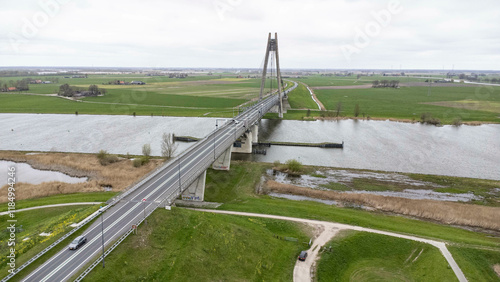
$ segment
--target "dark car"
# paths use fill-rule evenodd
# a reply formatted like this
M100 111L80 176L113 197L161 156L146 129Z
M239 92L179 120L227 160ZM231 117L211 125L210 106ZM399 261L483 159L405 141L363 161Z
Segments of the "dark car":
M307 255L308 255L306 251L301 251L300 255L298 256L298 260L303 261L305 261L307 257Z
M77 249L81 246L87 242L87 241L86 237L82 235L77 237L70 243L69 248L71 250L75 250Z

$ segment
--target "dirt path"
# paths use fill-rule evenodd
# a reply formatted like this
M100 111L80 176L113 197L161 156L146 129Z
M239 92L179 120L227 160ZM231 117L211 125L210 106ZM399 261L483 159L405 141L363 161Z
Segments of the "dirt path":
M438 248L443 255L454 272L459 281L462 282L468 281L465 276L446 247L445 243L443 242L406 235L356 226L331 222L290 217L274 215L230 211L201 209L191 209L198 211L206 212L254 217L268 218L282 220L304 223L311 225L318 225L323 226L325 231L321 233L315 241L312 248L314 249L314 245L318 245L315 251L319 251L319 245L328 242L327 238L331 238L340 230L346 229L365 232L369 232L383 235L401 238L426 243L432 245ZM294 281L298 282L299 281L311 281L310 275L311 271L309 266L309 273L302 274L305 270L300 269L296 271L299 272L296 280L294 268ZM310 262L312 267L313 259L316 255L311 254L306 260ZM305 266L307 270L307 265L305 265Z
M101 202L80 202L76 203L68 203L58 204L39 206L21 209L17 209L13 212L17 212L24 211L38 209L56 207L65 206L84 205L90 205L101 204ZM8 211L4 212L0 212L0 216L3 215L5 215L9 213Z
M324 111L326 111L326 109L322 103L316 96L313 90L306 84L302 82L301 82L307 89L310 93L314 102L318 105L319 110Z
M309 250L307 250L308 256L305 261L301 261L297 260L294 268L293 277L293 282L312 281L312 277L311 273L314 271L316 262L319 258L318 254L321 247L323 246L335 236L340 229L333 227L323 226L322 231L317 238L314 239L314 241Z

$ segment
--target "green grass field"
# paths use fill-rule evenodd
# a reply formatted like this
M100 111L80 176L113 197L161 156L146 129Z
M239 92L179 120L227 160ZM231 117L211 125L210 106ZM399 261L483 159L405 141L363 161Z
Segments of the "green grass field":
M470 281L500 281L500 274L495 273L493 268L496 264L499 272L500 270L500 252L483 249L476 249L464 247L450 246L449 249L456 261L460 266L466 277Z
M36 210L24 211L16 213L17 227L21 227L25 230L16 234L16 266L18 267L72 229L69 225L72 223L76 223L82 220L97 210L100 206L65 206ZM0 227L2 231L0 234L0 249L1 257L0 272L2 277L8 274L7 270L6 257L9 251L6 241L10 234L7 229L8 223L8 215L0 216ZM51 233L51 236L39 236L41 232ZM66 245L61 243L58 247L66 247ZM26 238L30 238L27 240L22 240Z
M457 278L438 249L428 244L371 233L348 231L347 235L342 233L324 246L331 246L333 250L323 252L317 266L317 281L457 281Z
M424 82L427 78L413 77L396 77L376 75L372 76L361 76L358 80L357 75L348 76L344 77L314 75L306 77L292 79L295 80L306 83L309 87L326 86L339 86L356 85L371 84L375 80L398 80L402 83L411 82Z
M288 95L288 101L293 109L318 109L318 105L314 102L309 92L306 87L302 84L299 83L297 88Z
M444 123L450 123L456 118L460 118L464 121L500 122L499 113L463 108L458 108L430 105L425 103L445 101L475 100L489 102L487 101L496 102L500 101L500 87L495 87L491 88L492 93L482 94L477 94L477 87L433 87L429 95L427 87L402 87L399 89L388 88L348 89L315 90L317 97L325 106L329 110L335 110L339 102L342 103L342 108L341 115L350 117L354 116L354 106L359 103L361 115L382 118L392 118L414 120L419 121L422 113L429 112L435 117L440 119Z
M296 257L306 245L302 242L308 242L308 236L295 224L281 221L265 219L250 219L245 217L211 214L175 208L170 211L159 209L148 218L148 223L139 227L137 235L131 235L106 258L106 268L96 267L83 281L249 281L291 281ZM277 239L274 235L298 238L298 243Z
M0 113L51 113L68 114L77 112L81 114L111 114L130 115L134 112L138 115L187 116L207 116L230 117L234 108L254 98L258 97L260 89L260 79L238 78L233 76L198 76L181 79L162 77L147 77L136 74L116 76L92 75L87 78L67 78L59 77L59 82L51 84L30 84L30 90L22 93L14 92L0 94ZM51 96L27 95L25 93L44 94L55 94L62 83L67 83L71 85L86 88L91 84L95 84L107 90L107 94L100 97L87 97L78 102ZM147 83L144 85L109 85L108 82L116 79L125 81L140 80ZM276 88L276 80L266 80L266 91L269 91L270 87ZM8 80L22 79L20 77L13 77Z

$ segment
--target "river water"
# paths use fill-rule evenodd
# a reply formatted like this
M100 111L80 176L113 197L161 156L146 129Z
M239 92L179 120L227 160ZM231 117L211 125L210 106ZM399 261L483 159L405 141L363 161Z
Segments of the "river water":
M267 162L284 161L294 158L305 164L310 165L446 175L500 180L500 125L496 124L457 127L451 126L438 127L426 125L385 121L359 121L353 120L321 121L261 120L259 128L259 141L313 142L345 142L345 149L334 149L275 146L267 148L267 155L233 155L233 159L241 159ZM215 129L215 118L151 117L33 114L0 114L0 150L19 150L77 152L95 153L102 149L112 153L129 154L141 154L142 144L151 144L153 155L160 155L161 136L164 132L187 136L203 137ZM193 145L179 142L178 153Z
M61 172L41 170L35 169L26 163L18 163L7 161L0 161L0 171L5 172L5 173L0 174L0 186L4 185L9 182L7 180L12 176L8 176L7 172L9 167L15 167L15 182L17 183L24 182L22 183L39 184L45 182L49 182L53 181L71 183L80 183L89 180L85 177L72 177Z

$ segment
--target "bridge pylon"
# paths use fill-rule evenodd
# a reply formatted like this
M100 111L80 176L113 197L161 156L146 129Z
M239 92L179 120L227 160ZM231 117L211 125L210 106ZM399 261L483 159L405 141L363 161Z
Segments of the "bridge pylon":
M271 37L271 33L269 33L267 45L266 50L265 59L262 76L260 92L259 96L259 100L262 100L264 91L267 73L267 69L269 61L270 54L274 52L274 57L276 61L276 69L278 85L279 104L279 108L278 112L280 118L283 118L283 100L282 87L283 85L281 77L279 61L278 42L278 37L276 32L274 38Z

